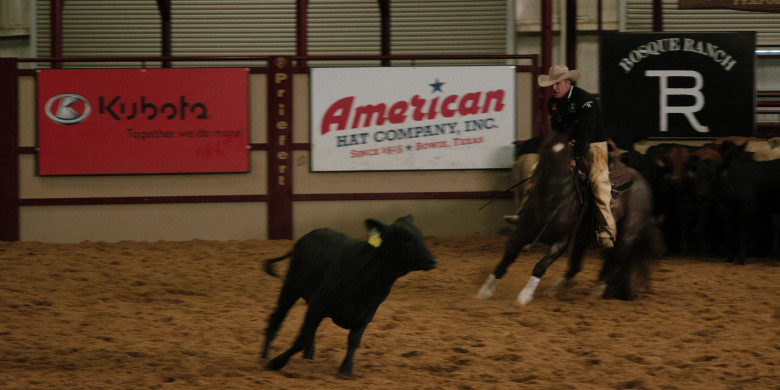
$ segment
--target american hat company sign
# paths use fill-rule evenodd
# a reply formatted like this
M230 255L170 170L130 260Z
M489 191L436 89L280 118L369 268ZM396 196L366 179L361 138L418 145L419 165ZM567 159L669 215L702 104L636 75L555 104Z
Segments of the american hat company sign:
M709 138L736 135L755 135L755 53L755 32L723 33L606 33L601 36L600 93L605 124L611 137L621 140L647 138Z
M507 168L512 164L515 135L515 68L511 66L472 66L468 67L407 67L315 68L311 72L311 171L367 171Z

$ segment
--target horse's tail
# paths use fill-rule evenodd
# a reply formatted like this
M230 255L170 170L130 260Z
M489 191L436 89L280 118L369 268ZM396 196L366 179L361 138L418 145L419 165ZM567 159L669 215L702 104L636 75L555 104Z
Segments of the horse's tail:
M652 266L660 259L665 251L665 246L659 226L649 222L645 227L640 239L636 247L636 256L631 256L634 263L636 272L635 276L638 286L649 287L651 270Z
M273 268L273 263L284 260L286 258L291 256L292 252L293 251L290 251L282 256L274 258L268 259L265 262L265 271L270 275L275 277L280 278L280 277Z

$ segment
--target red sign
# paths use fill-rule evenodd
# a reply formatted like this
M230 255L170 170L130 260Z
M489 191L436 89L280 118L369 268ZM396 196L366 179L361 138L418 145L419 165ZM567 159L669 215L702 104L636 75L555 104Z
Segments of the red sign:
M38 75L38 171L40 175L66 175L236 172L249 172L248 99L248 73L244 69L75 69L71 70L41 70Z

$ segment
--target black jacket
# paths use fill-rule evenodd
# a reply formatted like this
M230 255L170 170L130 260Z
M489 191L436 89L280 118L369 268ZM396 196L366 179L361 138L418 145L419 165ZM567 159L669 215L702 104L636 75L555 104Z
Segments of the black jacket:
M576 86L572 85L568 95L560 99L550 98L548 102L548 110L550 114L552 130L562 133L573 127L570 139L576 140L572 153L573 158L584 157L588 151L590 143L606 141L607 137L603 124L598 100L588 92Z

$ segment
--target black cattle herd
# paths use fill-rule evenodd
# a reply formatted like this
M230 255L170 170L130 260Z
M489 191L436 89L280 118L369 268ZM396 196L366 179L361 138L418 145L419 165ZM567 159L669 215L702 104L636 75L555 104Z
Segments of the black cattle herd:
M695 146L678 143L656 143L640 152L641 144L632 144L626 151L611 143L610 158L617 159L640 172L650 184L653 195L653 213L662 230L667 256L697 256L718 258L744 265L748 257L777 259L780 254L780 138L767 139L740 137L725 137ZM517 147L518 154L532 153L537 141Z

